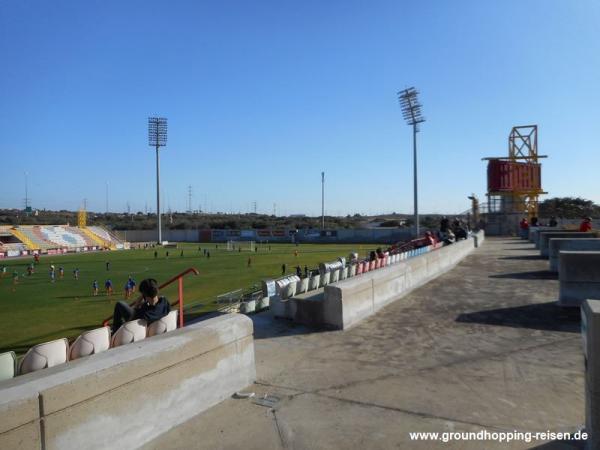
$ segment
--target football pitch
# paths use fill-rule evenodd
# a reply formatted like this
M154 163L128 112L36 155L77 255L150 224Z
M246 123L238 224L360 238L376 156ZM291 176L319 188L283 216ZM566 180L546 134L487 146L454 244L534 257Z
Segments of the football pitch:
M184 278L184 304L198 304L193 313L199 314L215 310L218 306L215 301L218 295L238 289L246 291L260 288L261 279L279 277L282 273L282 264L287 264L286 274L294 274L296 266L314 268L321 262L330 261L355 251L362 257L375 248L375 244L282 244L257 245L258 251L226 251L225 244L180 244L178 248L157 248L158 258L153 257L155 249L149 249L42 256L33 276L27 275L27 266L33 261L33 257L0 261L8 269L0 282L0 305L4 321L0 329L0 352L11 350L21 354L34 344L62 337L73 338L83 331L99 327L104 319L111 315L116 302L124 299L124 287L130 275L138 284L143 278L154 277L161 283L191 267L199 270L200 276L189 275ZM160 292L171 301L177 300L177 282ZM114 293L107 297L103 283L108 279L112 280ZM56 267L56 280L52 284L49 273L51 263ZM92 296L92 282L98 280L99 296ZM19 274L18 283L13 284L12 273L16 270ZM64 268L64 278L58 276L59 267ZM79 279L75 279L73 271L79 268ZM210 259L204 255L204 248L210 252ZM110 269L106 270L106 262L110 262ZM249 257L252 263L248 268Z

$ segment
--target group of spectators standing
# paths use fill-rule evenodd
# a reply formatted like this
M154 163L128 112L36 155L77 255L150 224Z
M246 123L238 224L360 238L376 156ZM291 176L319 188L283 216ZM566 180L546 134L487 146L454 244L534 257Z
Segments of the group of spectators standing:
M532 217L530 222L525 218L522 219L519 224L521 235L527 235L530 225L531 227L544 226L555 227L559 224L554 216L552 216L549 221L547 225L545 225L539 221L537 217ZM579 232L587 232L592 230L592 221L591 217L584 217L579 226Z

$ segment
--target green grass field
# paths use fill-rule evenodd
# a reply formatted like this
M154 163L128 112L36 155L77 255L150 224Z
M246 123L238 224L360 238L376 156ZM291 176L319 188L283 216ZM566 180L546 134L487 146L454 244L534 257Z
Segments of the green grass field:
M350 251L358 251L362 257L375 246L371 244L331 245L302 244L297 247L291 244L271 244L271 250L266 246L259 246L258 252L227 252L224 244L220 244L218 251L213 244L180 244L179 248L158 249L158 259L154 258L154 249L72 254L57 256L42 256L34 274L28 277L26 267L34 258L3 260L0 264L7 266L6 276L0 280L0 302L4 320L0 330L0 352L11 350L21 354L34 344L61 337L74 338L83 331L100 326L103 319L111 315L115 302L124 299L124 286L130 274L138 282L147 277L154 277L161 283L190 267L198 268L200 276L187 275L184 282L185 303L202 303L194 312L206 312L216 309L215 299L217 295L237 289L249 290L263 279L279 277L281 273L281 265L285 263L289 274L295 273L295 266L315 268L319 262L332 260L339 256L347 256ZM177 288L175 283L161 293L172 301L177 299ZM109 298L104 291L104 282L108 277L113 281L114 293ZM49 273L50 264L54 264L57 270L57 280L51 284ZM92 283L94 279L98 280L100 292L95 298L92 294ZM13 284L12 274L16 267L20 275L18 284ZM208 249L211 255L209 260L198 250L198 246ZM63 279L58 278L58 269L62 265L65 273ZM75 280L73 274L75 267L80 269L79 279ZM110 272L106 270L106 260L111 262ZM246 267L249 256L252 260L251 268ZM168 260L165 256L166 249L171 254ZM184 257L179 256L183 249ZM298 249L298 256L293 255Z

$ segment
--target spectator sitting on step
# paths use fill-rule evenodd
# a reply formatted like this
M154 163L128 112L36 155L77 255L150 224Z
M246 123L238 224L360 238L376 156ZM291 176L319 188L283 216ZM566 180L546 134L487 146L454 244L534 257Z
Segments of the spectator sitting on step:
M125 301L120 301L116 304L114 309L112 329L113 333L117 331L121 325L128 321L139 319L143 319L149 324L160 319L165 316L170 312L170 306L168 300L162 296L158 297L158 282L154 279L144 279L139 286L139 291L142 297L130 307Z
M555 216L553 216L550 218L549 225L551 227L555 227L559 224L558 223L556 219Z

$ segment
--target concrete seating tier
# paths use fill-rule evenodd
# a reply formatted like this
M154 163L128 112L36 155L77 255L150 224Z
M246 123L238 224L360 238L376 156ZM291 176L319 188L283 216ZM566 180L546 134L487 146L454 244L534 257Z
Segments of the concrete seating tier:
M0 449L64 449L137 448L222 401L255 381L253 333L252 321L243 315L231 314L210 319L158 336L43 370L0 382ZM159 417L149 425L148 417Z
M275 317L293 319L296 312L296 304L288 299L304 298L312 300L322 297L323 288L365 273L381 269L399 263L404 260L424 254L442 246L440 245L432 245L400 253L390 254L386 252L384 256L372 261L353 261L346 265L346 258L339 258L335 261L319 264L319 274L314 274L302 279L296 276L285 276L274 280L276 296L270 297L265 297L269 304L272 313ZM243 304L245 313L248 306ZM303 293L308 295L302 297Z
M551 238L549 242L549 268L551 272L559 272L559 252L564 251L600 251L600 238L579 238L575 239L569 238Z
M598 237L598 232L589 232L567 231L544 231L539 234L538 245L536 248L539 248L541 256L545 258L549 258L549 240L553 238L559 238L582 239L594 238Z
M600 251L561 251L559 254L559 280L560 284L559 301L559 305L564 306L572 306L579 307L584 300L589 299L600 299Z
M337 286L341 283L372 273L381 273L385 270L440 249L444 248L443 243L439 242L432 245L390 254L386 252L382 257L371 261L357 259L357 254L351 255L347 264L345 258L339 258L333 262L319 264L319 274L312 274L308 277L303 279L293 276L285 276L275 280L264 280L263 285L263 300L269 304L273 317L290 319L311 325L316 325L329 327L337 325L322 322L323 311L317 312L318 308L322 308L323 300L327 292L324 288L328 286ZM473 248L481 245L485 238L484 231L471 234L465 241L458 241L458 245L468 241L468 246ZM274 284L275 294L269 297L266 288L266 281ZM302 302L302 308L308 308L310 312L300 310L296 302ZM241 312L246 312L246 304ZM314 320L308 320L311 316Z
M475 248L475 236L432 251L430 247L405 252L404 259L400 253L396 263L377 269L366 271L371 262L359 262L348 267L356 267L356 275L334 283L321 285L319 289L307 291L285 299L278 296L271 298L271 312L275 317L286 318L311 326L340 329L345 329L373 314L388 303L395 300L450 269ZM483 242L484 232L476 233L478 245Z

